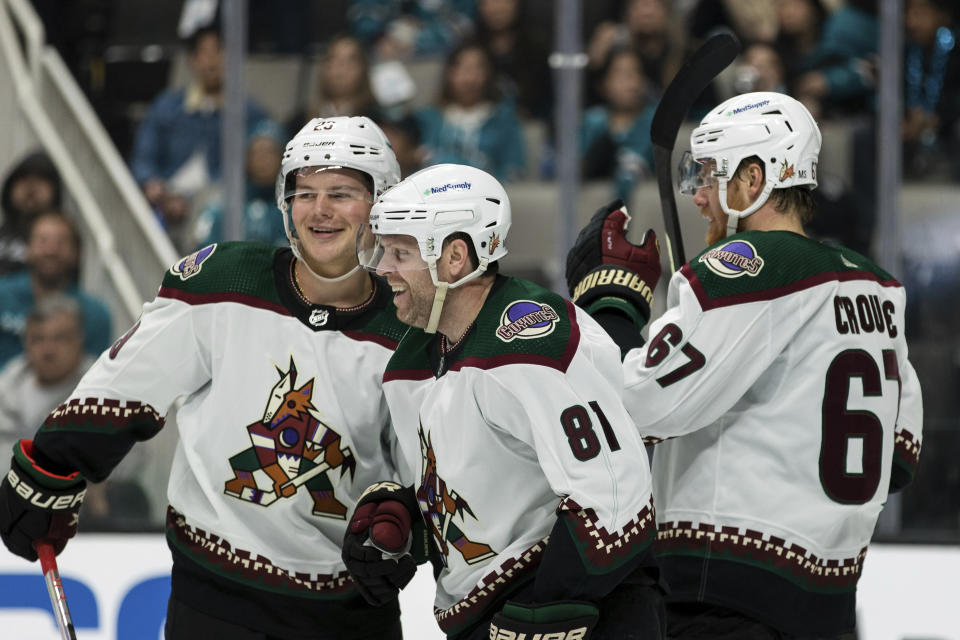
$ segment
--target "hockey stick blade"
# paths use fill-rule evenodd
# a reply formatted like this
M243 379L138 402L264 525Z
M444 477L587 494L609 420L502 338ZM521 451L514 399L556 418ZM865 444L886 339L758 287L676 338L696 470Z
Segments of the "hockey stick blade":
M678 132L686 115L694 102L718 74L733 62L740 51L740 42L731 33L721 33L710 38L686 61L666 89L654 115L651 127L651 138L654 148L654 158L669 255L672 268L674 272L686 262L683 247L672 176L672 153Z

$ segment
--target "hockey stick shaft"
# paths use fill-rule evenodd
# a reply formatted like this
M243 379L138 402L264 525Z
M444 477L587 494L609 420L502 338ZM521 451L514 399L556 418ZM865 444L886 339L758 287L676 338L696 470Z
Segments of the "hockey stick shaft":
M53 610L59 628L61 640L76 640L76 634L69 611L56 560L56 554L51 543L40 541L35 544Z
M686 61L666 89L654 115L651 127L651 138L654 148L654 157L669 257L674 273L686 262L681 234L681 228L676 205L672 173L672 154L678 132L686 115L694 102L719 73L735 59L740 50L740 43L731 33L721 33L710 38Z

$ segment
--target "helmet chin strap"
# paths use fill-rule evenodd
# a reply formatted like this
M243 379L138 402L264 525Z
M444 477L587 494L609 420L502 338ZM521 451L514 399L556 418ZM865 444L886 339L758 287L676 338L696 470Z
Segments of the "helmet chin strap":
M436 262L436 258L432 258L428 262L432 280L437 289L435 294L430 316L427 325L424 329L425 333L434 334L437 330L443 305L449 290L458 287L471 280L479 276L486 270L488 259L481 258L479 267L463 278L454 283L442 282L438 278Z
M430 334L436 333L438 326L442 308L444 301L451 284L444 282L440 282L437 286L432 307L430 316L427 325L423 331Z
M767 180L763 190L758 196L757 200L744 210L738 210L730 208L727 201L727 179L719 182L718 189L719 201L722 209L728 216L726 231L726 237L735 234L740 220L750 215L760 208L767 200L773 188L773 184Z
M295 256L304 266L311 275L316 279L322 282L329 283L335 283L343 281L350 277L361 268L359 264L356 265L345 273L339 276L332 278L322 276L314 271L303 257L299 249L299 243L291 243L291 248Z

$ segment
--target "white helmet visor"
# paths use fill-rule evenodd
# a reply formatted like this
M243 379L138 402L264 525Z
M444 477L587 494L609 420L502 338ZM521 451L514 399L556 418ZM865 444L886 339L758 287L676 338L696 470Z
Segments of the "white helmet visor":
M375 234L369 225L362 225L358 231L357 242L357 255L360 265L367 270L380 273L417 271L429 269L429 265L422 257L417 240L413 236L405 235L389 235Z
M710 158L705 158L699 161L695 159L691 151L687 150L683 154L678 167L677 187L681 194L694 195L701 188L717 185L716 168L716 161Z

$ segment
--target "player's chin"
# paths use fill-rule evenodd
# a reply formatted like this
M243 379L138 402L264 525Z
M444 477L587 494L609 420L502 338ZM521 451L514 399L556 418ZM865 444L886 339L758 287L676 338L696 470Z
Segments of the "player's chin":
M725 228L720 227L714 223L711 223L705 235L706 245L709 246L721 241L725 236Z

